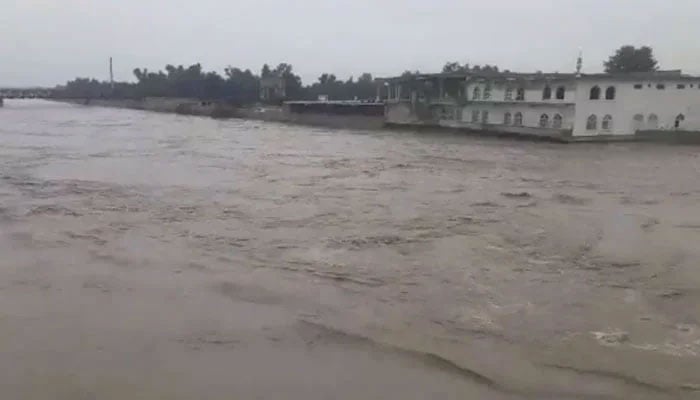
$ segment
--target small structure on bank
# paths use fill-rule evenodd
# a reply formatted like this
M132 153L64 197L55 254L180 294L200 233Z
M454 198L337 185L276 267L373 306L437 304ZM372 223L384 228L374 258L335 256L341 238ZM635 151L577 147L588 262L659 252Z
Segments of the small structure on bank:
M438 126L487 132L546 137L565 140L610 140L649 136L669 136L669 132L696 134L700 139L700 77L683 74L680 70L639 73L614 74L548 73L520 73L485 71L473 71L461 73L423 74L385 79L389 94L386 107L386 123L393 125L419 125Z
M286 99L286 83L284 77L274 74L262 77L260 81L260 100L265 103L280 102Z

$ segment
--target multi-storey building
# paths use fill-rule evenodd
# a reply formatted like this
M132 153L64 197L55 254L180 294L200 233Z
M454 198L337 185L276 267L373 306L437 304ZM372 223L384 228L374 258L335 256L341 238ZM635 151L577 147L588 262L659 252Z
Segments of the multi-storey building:
M473 72L458 74L438 74L406 76L387 80L388 98L386 109L386 120L388 124L432 125L490 132L543 136L567 140L594 139L623 139L646 133L700 131L700 77L685 75L678 71L661 71L646 73L614 74L569 74Z

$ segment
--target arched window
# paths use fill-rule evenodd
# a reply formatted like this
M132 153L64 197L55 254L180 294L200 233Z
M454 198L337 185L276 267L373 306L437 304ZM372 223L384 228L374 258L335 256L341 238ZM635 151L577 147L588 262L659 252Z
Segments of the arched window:
M563 119L561 115L560 114L556 114L553 119L553 128L557 129L561 129L563 124Z
M479 100L481 96L481 91L479 87L475 87L473 90L473 100Z
M606 89L605 98L607 100L611 100L615 99L616 91L615 87L611 86Z
M635 131L638 130L642 129L644 124L644 116L641 114L636 114L633 119L633 128Z
M556 93L556 99L560 100L564 100L565 98L565 94L566 90L564 86L561 86L557 88Z
M590 99L592 100L596 100L600 99L600 94L601 90L600 87L596 86L594 86L590 91Z
M483 124L487 124L489 121L489 111L483 111L482 114L482 122Z
M473 123L477 123L479 122L480 114L479 110L473 110L472 113L472 117L471 119Z
M675 119L674 127L677 129L681 127L682 123L685 119L684 115L683 114L679 114Z
M504 115L504 119L503 121L504 125L510 125L512 121L512 116L510 112L506 112Z
M551 99L552 94L552 90L550 86L546 85L543 91L542 99L544 100L548 100Z
M547 128L549 125L549 116L546 114L542 114L539 121L539 126L543 128Z
M597 116L595 115L590 115L587 120L586 126L586 130L596 130L597 128Z
M504 99L506 101L512 101L513 99L513 88L507 87L509 88L506 88Z
M514 125L517 126L522 126L523 124L523 117L522 113L518 112L517 112L514 117Z
M518 88L517 91L516 100L519 101L524 101L525 99L525 92L524 88Z
M653 129L659 128L658 127L658 116L655 114L650 114L648 117L648 122L647 124L648 128Z
M603 130L612 130L613 124L613 118L611 115L607 115L603 118L602 125L603 126L601 126Z
M484 89L483 95L483 99L486 100L490 99L491 97L491 88L490 86L486 86Z

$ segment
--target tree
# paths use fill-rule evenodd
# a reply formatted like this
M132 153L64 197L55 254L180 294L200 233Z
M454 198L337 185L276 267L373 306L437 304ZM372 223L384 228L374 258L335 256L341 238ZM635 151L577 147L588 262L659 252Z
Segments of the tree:
M377 88L378 84L370 73L363 73L357 80L353 88L353 98L356 97L360 99L372 99L376 97L377 93Z
M285 85L285 90L287 99L299 99L303 94L303 90L301 78L299 76L294 74L292 65L285 63L281 63L274 69L274 74L283 78Z
M333 73L323 73L318 78L316 82L304 88L304 98L311 100L317 99L319 95L325 95L334 100L351 100L355 99L362 100L370 100L376 98L377 88L378 84L370 73L363 73L356 79L352 76L345 80L339 79Z
M453 73L458 72L462 69L461 65L457 62L446 62L442 70L443 73Z
M407 70L402 73L401 77L408 77L420 75L422 73L418 70L414 71Z
M359 83L373 83L374 80L372 74L370 73L366 73L366 72L361 74L357 81Z
M230 66L224 69L227 79L225 83L226 91L226 96L228 99L237 103L251 103L257 101L259 94L259 78L252 73L249 69L243 70ZM265 72L265 68L263 66L263 72ZM270 73L268 67L268 74Z
M470 69L470 65L467 63L463 65L457 62L446 62L443 68L442 72L445 73L461 73L468 72Z
M626 45L619 48L604 64L606 73L652 72L658 70L658 61L654 58L652 48L647 46L643 46L639 48L630 45Z

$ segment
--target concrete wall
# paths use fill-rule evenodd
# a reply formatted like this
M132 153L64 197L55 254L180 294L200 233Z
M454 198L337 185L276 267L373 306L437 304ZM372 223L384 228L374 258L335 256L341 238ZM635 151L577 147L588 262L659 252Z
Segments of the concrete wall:
M401 125L424 125L432 123L421 118L414 112L412 102L403 101L401 102L388 102L385 109L385 119L387 123Z
M318 113L293 113L285 111L283 107L252 107L250 108L242 108L236 109L232 116L236 118L251 119L275 122L290 123L304 125L321 126L335 128L360 129L380 129L385 125L384 116L346 115L342 115Z
M523 127L509 126L497 124L489 124L475 123L452 120L443 120L438 123L442 127L467 130L482 133L501 135L505 134L509 135L518 136L535 137L560 140L565 141L569 140L571 134L571 130L565 129L541 128Z
M688 130L700 130L700 80L696 82L684 80L631 81L593 80L580 80L576 92L576 106L577 114L574 130L574 136L615 135L633 135L638 130L654 130L653 126L648 126L648 118L651 113L658 115L658 130L674 130L675 117L682 113L685 117L685 121L681 122L681 129ZM596 115L598 120L597 130L586 130L586 123L589 115ZM613 128L607 131L602 129L602 121L605 115L611 115L613 119ZM601 100L590 100L590 89L598 85L601 89ZM615 87L616 95L614 100L605 100L605 90L611 86ZM644 115L644 124L640 127L635 126L634 116L638 114ZM660 83L664 84L666 89L660 90L655 87ZM642 84L642 89L635 89L634 85ZM678 84L685 85L685 89L677 89Z
M83 105L99 106L104 107L124 108L133 109L143 109L143 100L126 99L112 100L114 99L107 100L109 99L59 99L58 101L74 104Z
M198 100L179 98L161 98L151 97L143 99L105 99L101 98L83 99L66 99L61 101L84 105L134 109L161 112L168 112L175 113L179 107L185 104L199 104Z
M266 106L262 107L238 107L225 103L202 101L194 99L160 98L147 98L142 100L122 99L92 99L88 102L84 99L66 99L61 101L77 104L107 107L125 108L150 111L165 112L223 118L237 118L328 127L337 128L372 129L381 129L384 125L384 116L344 115L306 113L300 114L287 112L281 107Z
M196 104L200 102L196 99L180 98L172 98L154 97L150 97L143 100L143 109L151 111L162 112L175 112L180 105L185 104Z
M176 106L174 112L180 114L190 115L209 116L223 116L220 109L225 105L220 105L216 102L204 101L190 101L188 102L182 102Z

